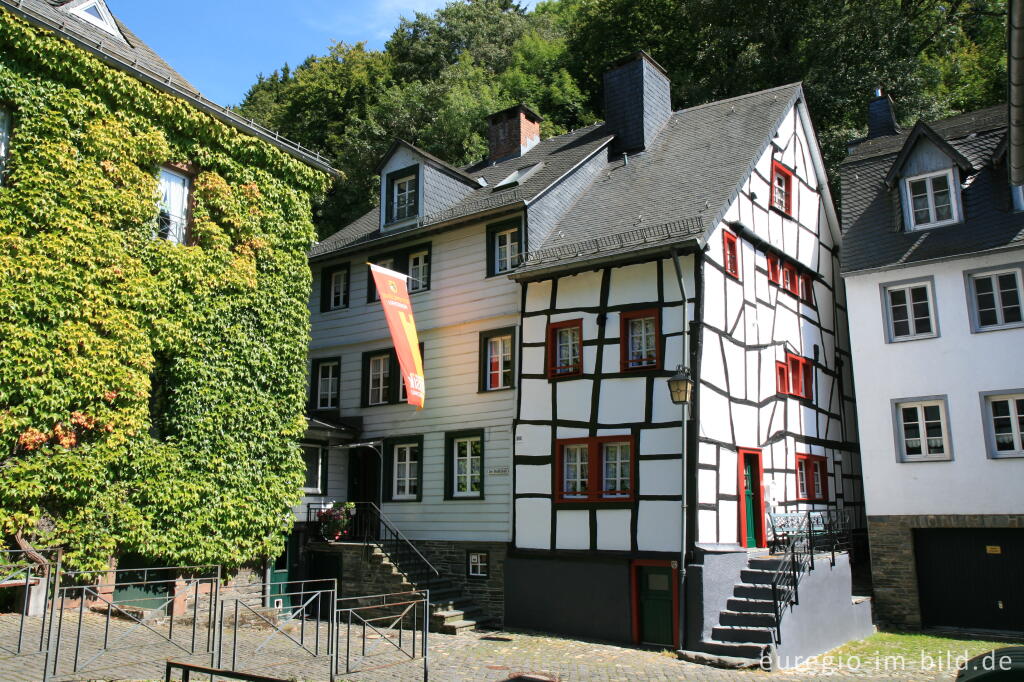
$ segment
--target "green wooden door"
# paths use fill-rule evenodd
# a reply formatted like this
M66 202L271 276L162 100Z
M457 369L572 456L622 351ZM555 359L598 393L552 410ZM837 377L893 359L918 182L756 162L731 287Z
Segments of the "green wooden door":
M751 548L757 547L757 531L758 525L756 522L755 476L754 463L753 459L748 456L744 462L744 497L746 524L746 547Z
M655 566L639 566L638 571L638 596L640 615L640 638L642 643L673 646L673 597L671 568Z
M288 609L292 607L292 597L286 594L294 589L290 584L291 580L295 579L292 575L292 565L297 560L298 550L298 534L293 532L286 540L284 552L275 560L270 573L270 606Z

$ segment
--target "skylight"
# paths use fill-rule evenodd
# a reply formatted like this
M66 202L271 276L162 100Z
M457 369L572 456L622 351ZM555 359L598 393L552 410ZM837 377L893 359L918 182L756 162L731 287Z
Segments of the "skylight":
M541 162L516 170L495 186L495 190L519 185L523 183L545 165Z
M120 32L112 15L103 0L87 0L75 6L68 9L70 13L96 27L123 41L124 39Z

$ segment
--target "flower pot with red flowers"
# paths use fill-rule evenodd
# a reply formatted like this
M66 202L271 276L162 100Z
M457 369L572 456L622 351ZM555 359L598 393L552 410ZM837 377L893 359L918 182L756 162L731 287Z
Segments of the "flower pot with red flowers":
M317 517L322 537L327 541L337 542L345 540L350 534L349 528L350 522L356 511L356 505L352 502L335 502L331 506L317 511Z

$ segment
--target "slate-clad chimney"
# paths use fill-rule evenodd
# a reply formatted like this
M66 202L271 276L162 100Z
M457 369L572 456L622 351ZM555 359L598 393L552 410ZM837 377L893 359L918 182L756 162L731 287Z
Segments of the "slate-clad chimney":
M519 104L489 116L488 140L489 150L488 161L493 162L522 156L540 141L540 123L544 119L523 104Z
M880 89L875 92L875 96L868 104L868 139L900 133L895 117L892 100L887 93L883 95Z
M617 135L612 148L620 153L643 149L649 146L672 114L670 83L666 71L647 52L640 51L623 61L616 67L604 74L605 119L607 124Z

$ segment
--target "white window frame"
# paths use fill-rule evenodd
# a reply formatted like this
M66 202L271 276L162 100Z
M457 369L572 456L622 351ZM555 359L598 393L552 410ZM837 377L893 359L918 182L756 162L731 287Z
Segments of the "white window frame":
M331 273L331 278L328 292L329 296L328 309L333 310L343 309L348 307L346 300L349 294L348 289L349 272L347 268L342 268Z
M593 472L589 472L589 445L584 443L566 444L562 446L560 455L562 459L562 481L560 481L563 499L578 499L587 497L589 489L589 482ZM569 462L570 458L574 460L575 471L576 475L570 478L570 471ZM569 490L570 481L574 482L576 490Z
M392 183L390 200L392 204L392 217L395 222L418 216L418 198L417 175L413 174L396 179ZM413 196L413 201L409 203L409 195ZM404 198L406 202L400 206L400 201ZM404 190L400 187L404 185Z
M109 10L101 0L95 0L91 2L86 2L68 10L70 13L117 38L122 42L127 42L124 37L120 32ZM88 9L95 7L100 17L92 16L88 11Z
M408 259L408 292L413 293L425 290L429 288L430 269L429 256L430 253L428 249L423 249L409 254Z
M158 187L160 196L157 205L158 211L157 226L153 236L177 244L186 244L189 218L189 206L192 190L192 180L186 173L167 167L161 167L159 176ZM182 203L173 207L169 205L169 191L173 186L184 187L184 194L180 199ZM160 237L160 225L161 215L166 213L168 217L168 233L166 237ZM173 185L169 182L165 185L165 178L174 178L177 182ZM179 210L182 215L176 215L171 209Z
M519 226L494 233L494 264L495 274L500 274L512 271L520 264L520 243L516 236L520 230Z
M487 552L468 552L467 557L467 575L470 577L489 577L489 558Z
M323 469L327 453L327 448L317 445L309 443L302 443L301 448L315 448L317 451L317 468L316 475L317 485L314 487L307 487L304 480L303 491L307 496L322 496L327 494L326 490L322 488L323 478ZM305 457L303 457L304 462L305 464Z
M381 405L390 403L390 354L384 353L369 357L367 376L368 385L367 405Z
M976 333L1016 328L1024 326L1024 264L1014 263L998 268L977 269L964 272L968 307L970 314L972 332ZM995 309L998 320L997 324L982 325L977 297L976 280L983 278L990 278L995 281L999 276L1011 274L1015 277L1017 299L1022 313L1020 321L1005 322L1005 311L1000 299L998 288L994 287Z
M485 391L493 391L506 389L512 387L513 378L510 373L506 384L505 379L506 374L512 367L512 334L491 336L486 338L485 378L484 387ZM498 378L497 385L492 386L491 379L495 374ZM497 369L493 368L492 361L497 358Z
M985 433L988 456L992 459L1024 457L1024 406L1017 405L1017 401L1024 401L1024 387L1012 390L992 391L980 393L982 416ZM1009 418L1011 422L1011 436L1014 442L1014 450L998 450L992 406L995 401L1007 401L1009 405Z
M601 442L601 463L602 467L601 478L602 496L609 499L628 498L632 488L632 461L631 444L627 441L620 442ZM609 455L614 452L616 456L614 464L616 469L616 476L608 477L608 469L610 462ZM618 483L617 487L609 488L609 483L612 479ZM621 483L625 483L624 488Z
M628 339L627 356L627 365L629 369L634 369L656 367L658 360L658 317L654 315L643 317L634 317L627 320ZM635 327L639 322L640 334L636 334ZM644 344L639 349L633 342L638 342ZM647 323L650 323L650 333L648 333Z
M3 186L6 167L9 157L9 151L12 126L12 114L8 109L0 107L0 186Z
M952 167L938 172L930 172L909 177L903 179L903 196L905 209L904 213L908 230L913 231L935 228L960 222L959 179ZM933 180L940 177L946 177L949 189L951 218L939 221L935 219L935 194L933 186ZM930 221L921 223L916 223L911 183L925 181L927 189L928 206Z
M797 458L797 498L800 500L804 500L808 499L808 492L806 482L806 469L808 462L808 460L804 458Z
M582 361L580 354L580 328L576 326L568 326L555 329L555 347L554 351L556 355L555 365L560 371L555 371L554 376L567 375L579 373ZM566 362L562 362L563 350L567 353Z
M380 301L379 292L376 287L375 280L371 270L367 267L367 278L368 276L367 286L370 290L372 295L371 301ZM389 257L373 261L374 264L380 267L393 270L395 266L394 258Z
M392 449L393 476L392 489L392 500L414 500L418 498L419 492L419 485L420 449L419 442L397 443ZM401 492L403 482L405 492Z
M949 415L946 396L927 396L892 400L894 434L898 462L947 461L953 460L952 439L950 432ZM938 407L943 452L939 453L926 452L929 447L924 409L928 407ZM906 447L906 425L903 420L903 409L916 409L918 429L918 438L922 450L921 454L908 455Z
M885 321L885 334L887 343L894 343L934 338L939 336L939 324L935 299L933 278L929 278L884 283L880 285L881 299ZM917 333L915 318L913 314L912 289L925 288L928 298L928 318L932 329L928 332ZM910 327L910 334L897 336L895 332L895 322L891 300L890 292L901 290L905 292L908 316L907 320Z
M468 436L453 439L452 444L453 449L452 458L452 498L478 498L482 496L483 479L482 462L482 450L483 446L482 439L478 436ZM473 455L473 443L479 443L481 454ZM466 465L465 473L460 473L459 468L460 461L464 461ZM466 479L466 490L460 491L460 479ZM472 485L474 478L478 479L478 489L473 491ZM472 468L475 461L477 465L477 470L475 476Z
M338 405L338 400L340 393L340 363L337 361L329 361L319 363L317 371L317 410L337 409ZM324 369L333 370L325 378Z

